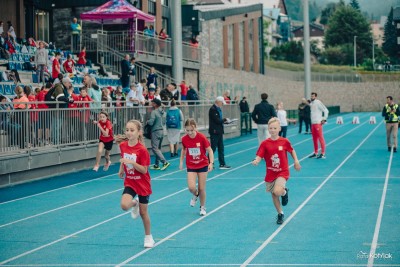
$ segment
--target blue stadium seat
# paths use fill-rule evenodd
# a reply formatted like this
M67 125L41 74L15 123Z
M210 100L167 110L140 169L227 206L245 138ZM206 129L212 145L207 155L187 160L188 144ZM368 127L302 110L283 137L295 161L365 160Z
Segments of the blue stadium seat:
M9 62L9 68L10 70L15 69L15 63L10 61Z
M11 87L11 84L3 84L3 88L5 95L14 95L14 93Z
M23 64L21 62L17 62L16 65L16 69L19 70L23 70Z
M5 93L4 89L3 84L0 84L0 94L5 95Z

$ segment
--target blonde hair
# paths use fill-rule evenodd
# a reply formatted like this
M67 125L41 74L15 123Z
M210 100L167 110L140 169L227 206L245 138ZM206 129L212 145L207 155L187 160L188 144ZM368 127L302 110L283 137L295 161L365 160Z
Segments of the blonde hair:
M185 121L185 125L184 125L185 127L190 126L195 127L193 128L197 128L197 124L195 120L196 119L190 118L189 118Z
M276 117L271 118L268 122L268 126L269 125L273 123L277 122L279 125L280 127L280 120Z
M21 98L24 92L23 88L22 87L18 85L18 86L15 87L15 90L14 90L17 96L17 98Z
M144 144L144 139L143 135L142 126L141 122L137 120L129 120L126 124L127 126L130 122L131 123L135 125L139 133L138 140L141 144ZM116 134L114 138L117 144L120 144L121 142L128 141L128 139L126 135L124 134L118 134L117 136Z

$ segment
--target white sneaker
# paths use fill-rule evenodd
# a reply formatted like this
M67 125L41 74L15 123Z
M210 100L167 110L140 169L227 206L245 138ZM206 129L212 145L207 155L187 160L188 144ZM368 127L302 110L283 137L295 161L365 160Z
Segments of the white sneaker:
M103 171L107 171L109 168L111 164L111 162L110 160L107 164L106 162L103 168Z
M132 207L131 213L131 217L134 219L137 219L139 216L139 203L138 199L133 199L136 200L136 205Z
M144 247L146 248L150 248L154 247L155 241L153 239L152 235L145 235L144 242Z
M200 216L205 216L207 214L206 209L204 206L201 206L200 209Z
M198 199L198 196L194 195L193 196L190 201L190 206L194 207Z

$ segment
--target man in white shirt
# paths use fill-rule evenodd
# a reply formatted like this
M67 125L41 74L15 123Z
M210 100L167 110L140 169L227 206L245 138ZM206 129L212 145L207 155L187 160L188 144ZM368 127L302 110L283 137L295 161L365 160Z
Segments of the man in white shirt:
M329 112L325 105L321 101L317 99L317 93L313 92L311 94L311 101L310 105L311 113L311 128L314 147L314 152L309 158L325 159L325 148L326 146L323 134L323 125L326 121L328 117ZM320 142L321 150L321 154L318 155L318 141Z
M138 110L139 103L143 105L145 101L143 94L140 93L137 89L137 84L134 83L130 85L130 90L126 98L126 106L129 107L133 107L132 112L129 112L130 117L127 119L135 119L140 120Z

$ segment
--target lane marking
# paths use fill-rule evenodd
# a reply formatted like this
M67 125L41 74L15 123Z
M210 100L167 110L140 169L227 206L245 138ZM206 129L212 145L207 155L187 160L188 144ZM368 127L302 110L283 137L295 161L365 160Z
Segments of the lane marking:
M326 179L317 187L299 207L289 216L287 220L285 220L283 224L279 227L275 231L269 238L265 240L263 244L256 249L254 253L240 266L243 267L248 266L250 262L254 260L254 259L276 236L300 211L314 196L331 178L352 156L368 139L378 128L382 123L381 121L372 131L371 131L353 151L344 159Z
M391 168L393 156L393 148L390 155L390 156L386 174L385 183L384 183L382 195L376 222L373 238L369 255L368 260L368 265L366 266L370 267L374 266L374 257L378 245L378 241L381 224L382 220L383 212L386 196L388 184Z

